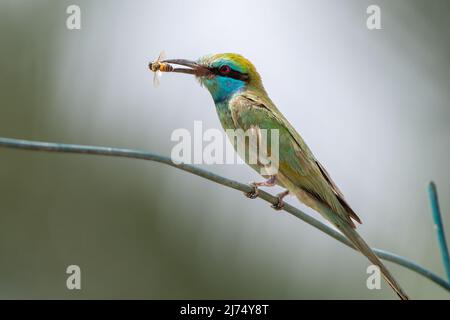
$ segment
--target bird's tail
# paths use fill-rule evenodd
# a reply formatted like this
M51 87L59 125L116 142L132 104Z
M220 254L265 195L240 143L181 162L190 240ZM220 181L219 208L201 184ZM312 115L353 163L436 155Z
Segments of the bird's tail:
M386 267L376 255L362 237L358 234L353 225L346 221L338 214L333 211L329 206L304 192L299 192L298 188L291 191L296 195L299 200L318 212L326 219L335 225L346 238L353 244L354 248L361 252L365 256L367 257L370 262L378 267L387 283L388 283L399 297L403 300L409 300L408 296L402 289Z
M341 232L347 237L358 250L368 258L370 262L379 267L380 270L384 278L396 293L402 300L409 300L409 298L385 266L359 234L349 225L345 223L340 223L336 225Z

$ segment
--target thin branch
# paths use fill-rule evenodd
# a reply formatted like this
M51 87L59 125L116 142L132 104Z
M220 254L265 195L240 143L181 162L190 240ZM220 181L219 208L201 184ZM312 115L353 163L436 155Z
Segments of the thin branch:
M436 186L434 182L430 182L428 189L431 206L433 218L438 239L439 247L440 247L441 257L447 277L447 280L450 281L450 261L448 249L442 220L438 198L437 190Z
M57 143L42 142L14 139L0 137L0 147L51 152L88 154L130 158L146 160L162 163L191 173L217 183L246 193L254 190L251 186L229 179L192 165L184 164L174 164L170 158L148 152L136 150L106 147L89 146ZM397 264L416 272L434 282L445 289L450 292L450 283L429 270L410 260L390 252L378 249L372 249L380 258ZM354 248L350 242L341 234L337 231L305 213L299 209L286 203L283 210L302 220L349 247ZM278 204L278 198L264 191L260 190L258 197L272 204Z

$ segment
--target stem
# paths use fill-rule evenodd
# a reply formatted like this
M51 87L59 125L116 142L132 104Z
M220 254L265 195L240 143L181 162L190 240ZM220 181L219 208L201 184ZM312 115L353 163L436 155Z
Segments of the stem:
M450 262L448 249L445 236L441 215L436 186L434 182L430 182L428 189L432 212L434 222L440 249L441 257L447 277L448 281L450 281Z

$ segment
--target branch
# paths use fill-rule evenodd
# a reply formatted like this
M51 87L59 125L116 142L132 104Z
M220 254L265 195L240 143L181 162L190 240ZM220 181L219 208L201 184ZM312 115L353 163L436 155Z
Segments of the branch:
M450 281L450 262L449 253L446 241L441 215L436 186L434 182L430 182L428 187L429 195L432 211L433 218L437 235L441 254L441 258L444 266L444 269L447 275L447 280Z
M229 179L192 165L184 164L174 164L170 158L148 152L136 150L106 147L90 146L67 144L42 142L4 138L0 138L0 147L50 152L71 153L87 154L108 156L121 157L146 160L162 163L191 173L217 183L246 193L254 190L251 186ZM443 288L450 292L450 283L429 270L408 259L393 253L379 249L372 249L380 258L397 264L416 272L434 282ZM339 232L305 213L299 209L285 202L283 210L302 220L349 247L355 249L351 243ZM264 191L260 190L258 197L272 204L278 204L278 198Z

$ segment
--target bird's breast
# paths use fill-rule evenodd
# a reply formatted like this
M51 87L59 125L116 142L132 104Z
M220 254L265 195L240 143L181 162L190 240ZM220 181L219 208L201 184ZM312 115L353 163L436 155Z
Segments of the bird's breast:
M233 130L237 129L237 128L232 118L231 109L230 111L229 104L225 102L220 102L222 103L216 103L216 109L219 119L224 130L226 130L233 129Z
M255 170L264 176L265 168L270 167L272 160L268 158L268 153L260 151L263 147L261 130L257 125L253 125L247 130L245 130L239 126L239 122L237 122L233 119L232 112L226 102L222 104L216 104L216 108L221 124L236 152L242 160ZM264 148L268 147L264 143ZM272 174L267 174L268 176Z

